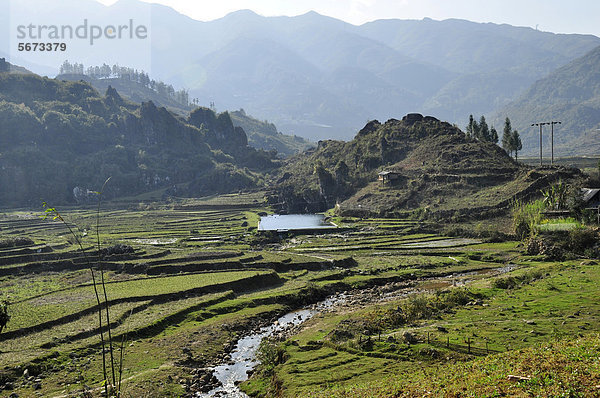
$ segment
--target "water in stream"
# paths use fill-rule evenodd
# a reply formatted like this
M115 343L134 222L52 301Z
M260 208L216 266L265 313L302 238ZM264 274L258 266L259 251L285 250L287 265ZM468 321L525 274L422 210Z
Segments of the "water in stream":
M195 397L202 398L217 398L221 397L234 398L248 398L248 396L239 389L237 384L248 379L248 371L253 369L258 363L256 360L256 354L262 339L289 328L300 324L313 316L325 308L329 307L338 302L344 300L344 295L337 295L318 304L309 309L303 309L286 314L270 325L262 328L256 333L250 335L239 340L235 348L231 354L231 360L227 364L223 364L215 367L213 373L222 385L206 393L197 393Z
M248 371L253 370L258 363L256 359L256 354L262 339L300 324L309 319L319 312L327 308L345 303L354 304L350 299L355 296L342 293L331 297L309 308L296 311L286 314L270 325L262 328L257 332L239 340L235 348L232 352L230 361L226 364L219 365L214 368L213 373L222 385L206 393L196 393L197 398L250 398L238 388L238 384L248 379ZM450 286L446 279L452 278L460 280L470 275L477 275L495 272L501 274L512 271L515 267L513 263L501 268L488 269L454 274L444 277L432 279L430 289ZM384 295L379 292L377 297L379 301L399 297L399 292L401 296L421 291L408 286ZM467 280L462 280L458 282L454 281L453 285L463 285ZM445 281L444 285L438 286L434 284Z

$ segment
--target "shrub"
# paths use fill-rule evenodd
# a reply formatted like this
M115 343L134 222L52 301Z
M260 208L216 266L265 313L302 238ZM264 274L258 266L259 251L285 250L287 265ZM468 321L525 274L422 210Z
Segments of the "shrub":
M452 307L464 305L468 303L478 296L467 289L461 288L457 288L453 289L442 291L437 292L438 303L437 307L440 309L452 308Z
M598 241L597 233L590 228L576 228L569 231L568 238L568 248L572 251L577 254L584 254L585 251L593 248Z
M526 253L529 255L538 255L542 253L546 250L546 245L544 241L540 239L534 237L530 237L530 238L526 240Z
M510 276L506 277L498 278L492 281L492 287L502 289L511 289L515 288L518 284L517 280L512 276Z
M414 295L409 298L408 302L404 305L403 310L405 318L409 322L419 319L426 318L430 317L433 312L433 308L430 306L430 302L425 295Z
M542 271L538 270L531 270L520 275L514 276L509 276L498 278L492 281L492 287L496 288L505 289L513 289L536 280L542 279L544 275Z
M282 344L280 342L279 344L265 338L261 343L258 350L257 358L260 362L260 371L265 375L270 376L274 374L274 370L277 365L284 363L289 358Z
M6 301L0 302L0 334L5 327L10 319L10 316L8 312L8 303Z
M541 213L544 208L544 203L540 200L526 204L517 200L513 205L513 227L518 238L522 240L535 234L536 230L536 226L541 222Z

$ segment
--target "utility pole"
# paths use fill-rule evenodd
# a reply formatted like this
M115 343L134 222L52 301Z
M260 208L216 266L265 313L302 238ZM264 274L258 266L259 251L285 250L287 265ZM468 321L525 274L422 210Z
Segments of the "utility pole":
M553 149L553 128L555 124L561 124L561 121L550 121L552 122L547 123L551 125L551 165L553 165L554 158Z
M543 125L546 125L551 123L543 122L539 122L541 123L534 123L530 125L533 126L539 126L539 133L540 139L539 137L540 145L540 166L544 165L543 164L542 149L542 131Z

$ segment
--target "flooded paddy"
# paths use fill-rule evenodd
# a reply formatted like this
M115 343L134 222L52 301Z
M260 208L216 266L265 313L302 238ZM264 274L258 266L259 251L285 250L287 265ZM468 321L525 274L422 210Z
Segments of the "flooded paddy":
M276 214L272 215L261 217L258 226L258 230L265 231L303 230L335 229L336 225L326 220L324 215L320 214L295 214L283 215Z

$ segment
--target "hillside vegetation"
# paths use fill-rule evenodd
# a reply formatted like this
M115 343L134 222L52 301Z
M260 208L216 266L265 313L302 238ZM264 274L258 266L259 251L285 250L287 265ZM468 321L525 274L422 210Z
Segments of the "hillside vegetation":
M237 127L242 127L248 136L248 144L256 148L271 151L275 151L280 155L286 157L302 152L307 149L314 147L314 144L297 135L290 135L281 133L274 124L267 121L261 121L249 115L242 109L230 113L233 124Z
M335 206L340 214L401 215L411 215L445 218L481 217L485 215L496 215L506 211L514 199L522 199L539 194L539 190L561 178L566 180L580 176L578 170L562 168L533 169L516 162L497 145L468 137L456 127L433 118L414 114L405 116L402 120L391 119L383 124L371 120L350 142L332 141L321 141L316 150L294 158L276 174L275 180L279 184L272 194L271 203L288 211L323 210ZM386 185L377 180L379 171L397 172L397 178Z
M137 103L152 101L155 105L166 108L170 111L185 118L196 107L189 103L185 103L166 93L152 89L147 85L127 76L100 78L85 74L70 74L57 75L58 80L78 81L82 80L87 82L99 92L106 92L109 86L113 88L124 98ZM298 136L283 134L277 130L274 124L258 120L248 115L242 109L230 113L234 127L243 127L248 137L248 144L255 148L270 151L274 150L283 157L298 153L312 146L310 142Z
M126 101L110 86L103 96L86 82L65 82L32 75L17 75L0 73L0 119L4 120L0 128L0 185L13 188L0 192L1 206L14 205L39 204L43 200L55 202L84 202L94 195L87 191L99 188L107 177L112 176L113 181L107 193L110 197L133 195L162 189L166 195L201 195L255 187L261 178L259 173L273 167L272 155L247 146L247 137L242 128L234 126L228 112L217 114L208 108L196 108L187 119L176 115L150 101L140 105Z

